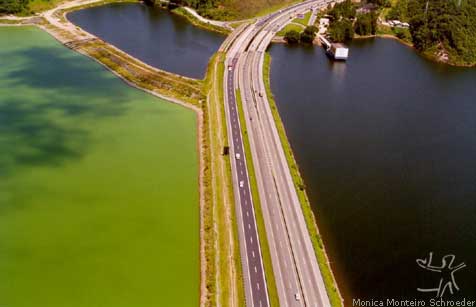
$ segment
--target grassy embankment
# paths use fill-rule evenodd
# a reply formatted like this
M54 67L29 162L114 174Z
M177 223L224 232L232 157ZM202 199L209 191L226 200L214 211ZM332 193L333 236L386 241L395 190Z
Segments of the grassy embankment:
M230 30L226 29L226 28L207 23L203 22L199 20L182 7L177 7L179 8L172 9L171 12L178 15L182 16L188 19L189 22L196 26L210 31L217 32L223 34L229 34Z
M300 33L301 32L304 30L303 26L292 23L289 23L282 29L278 32L277 31L276 36L283 36L289 31L294 30Z
M55 7L61 3L65 1L63 0L31 0L28 5L30 12L27 13L33 14L51 9Z
M204 101L205 97L203 93L203 81L186 78L167 72L150 68L143 63L120 51L101 41L96 40L81 45L80 51L83 52L97 60L130 82L140 87L165 96L175 98L190 104L198 106Z
M279 299L277 291L276 283L272 266L271 258L262 211L256 179L254 167L251 157L252 157L243 109L241 94L238 89L236 92L236 99L238 107L240 125L243 138L243 143L251 190L258 232L263 263L270 301L270 306L279 306Z
M206 120L206 133L209 139L206 164L209 172L206 177L206 189L205 227L207 263L211 270L207 275L208 300L207 306L216 306L218 302L221 306L230 306L232 301L237 306L244 306L245 299L238 241L238 234L233 197L231 167L227 156L222 155L223 147L227 145L227 137L225 113L223 107L224 95L223 91L224 63L224 53L218 52L209 63L205 82L208 95L207 104L203 107Z
M185 77L154 68L140 61L120 50L99 39L92 40L75 44L69 47L96 60L132 84L140 88L148 90L164 96L177 99L195 106L200 106L205 99L203 80L198 80ZM71 41L80 40L77 33L73 33L56 27L44 20L39 24L53 35L60 41ZM105 0L98 2L78 6L55 12L55 16L63 22L67 22L64 17L68 12L101 5L114 2L136 2L131 0Z
M313 246L315 250L320 270L322 274L328 295L332 306L335 307L342 307L343 303L327 257L323 242L320 236L311 206L305 190L305 185L301 176L290 145L273 96L270 85L270 72L271 56L266 52L264 64L264 78L267 95L280 138L286 157L301 205Z
M283 8L302 1L303 0L221 0L216 2L216 5L211 7L195 7L199 13L201 15L209 19L218 20L230 21L246 19L262 16L272 13Z

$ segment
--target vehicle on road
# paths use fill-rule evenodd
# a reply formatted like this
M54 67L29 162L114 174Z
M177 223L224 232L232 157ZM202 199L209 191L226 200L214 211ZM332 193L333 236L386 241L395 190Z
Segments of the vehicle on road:
M241 187L242 189L244 185L244 181L243 180L239 182L240 189Z
M295 300L298 301L300 301L300 294L299 293L295 293L294 297L295 295Z
M237 154L235 156L237 160L240 160L240 156L241 157L239 153L235 153Z

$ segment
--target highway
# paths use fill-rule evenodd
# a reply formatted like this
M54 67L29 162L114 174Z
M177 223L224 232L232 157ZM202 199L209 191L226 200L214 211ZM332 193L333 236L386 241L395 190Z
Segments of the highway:
M262 18L237 33L227 53L225 76L225 106L232 156L232 170L243 271L247 306L269 306L269 300L261 254L246 164L246 158L251 159L255 169L258 189L279 299L280 306L330 306L330 304L303 214L265 91L263 73L264 52L274 35L299 13L303 13L311 9L327 6L328 2L312 0L300 3ZM240 91L251 150L251 157L245 157L235 94L236 89Z

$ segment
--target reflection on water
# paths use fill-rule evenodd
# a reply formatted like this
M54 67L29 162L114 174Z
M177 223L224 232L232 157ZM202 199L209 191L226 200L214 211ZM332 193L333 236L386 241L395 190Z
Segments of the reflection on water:
M345 62L339 61L334 61L330 60L329 62L328 60L329 70L333 73L329 74L329 78L332 78L333 80L332 84L336 86L341 86L341 85L345 80L346 66Z
M433 63L419 56L409 48L391 40L376 39L356 41L350 45L350 57L346 63L331 62L321 48L308 49L290 48L284 45L273 45L270 50L272 58L271 84L286 131L300 167L337 278L347 304L351 306L352 298L431 298L434 294L418 292L416 288L431 288L437 285L441 275L421 269L416 262L432 252L435 265L439 265L446 254L456 255L455 265L464 262L467 266L455 273L460 290L455 296L476 299L476 114L476 70L450 67Z

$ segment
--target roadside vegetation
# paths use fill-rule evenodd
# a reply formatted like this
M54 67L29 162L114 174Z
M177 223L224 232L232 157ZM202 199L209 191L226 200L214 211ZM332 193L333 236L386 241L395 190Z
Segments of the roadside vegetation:
M236 98L239 115L240 126L242 131L246 163L248 171L255 215L258 232L263 263L268 291L270 302L270 306L279 306L279 300L274 273L272 266L271 257L266 232L259 195L255 172L249 140L243 109L241 94L239 90L236 90Z
M298 165L294 158L293 152L290 144L287 138L283 123L282 123L270 85L270 74L271 56L266 51L263 72L266 92L274 119L287 161L301 205L311 239L319 266L332 307L343 307L343 302L330 266L329 260L326 253L322 239L319 233L314 214L305 190L305 184L300 174Z
M194 8L202 16L210 19L219 20L237 20L251 18L271 12L294 3L301 2L298 0L173 0L172 3L181 6L188 6ZM160 0L150 0L158 2Z
M204 211L205 228L207 239L205 249L207 253L207 266L215 268L207 274L207 306L245 306L245 301L243 276L241 266L237 226L232 186L231 167L228 156L223 154L224 147L228 146L228 141L226 127L226 120L223 106L224 96L223 90L224 64L224 53L218 52L209 62L206 81L207 105L204 109L207 117L207 127L204 131L208 136L210 143L208 152L210 158L209 165L210 175L208 183L207 212Z
M314 26L308 26L301 32L299 32L295 30L291 30L285 33L284 38L285 41L289 44L295 44L299 43L308 44L312 44L316 36L316 33L318 29Z

